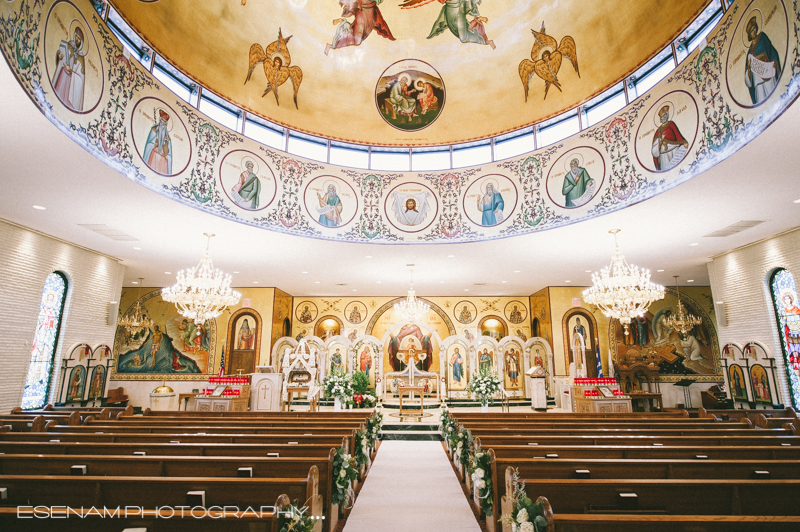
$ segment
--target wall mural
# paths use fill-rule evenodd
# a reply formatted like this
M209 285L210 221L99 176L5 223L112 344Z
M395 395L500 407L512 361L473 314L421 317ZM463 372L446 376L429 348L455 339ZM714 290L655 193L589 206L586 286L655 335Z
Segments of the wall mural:
M675 380L675 375L684 375L691 376L699 382L719 380L717 376L721 374L719 344L715 327L711 317L699 303L685 293L681 292L681 301L687 312L701 318L702 323L683 334L665 324L665 319L676 313L677 303L677 293L675 289L667 287L665 299L652 304L645 316L634 320L630 327L630 334L626 335L618 321L613 319L609 330L611 351L616 362L624 359L631 363L636 360L654 360L659 369L662 380Z
M380 77L375 90L376 105L383 119L394 128L406 131L418 131L434 123L444 108L446 94L444 83L435 68L423 61L415 59L408 59L395 63L387 68Z
M576 44L572 36L566 36L562 38L560 43L554 38L545 33L544 22L539 32L532 30L534 42L530 55L532 60L523 59L519 66L519 73L524 89L525 99L527 103L529 92L529 85L531 77L535 74L544 81L544 99L546 99L550 87L554 86L559 92L563 92L557 75L565 58L570 61L575 70L576 74L580 77L577 55Z
M116 363L112 369L111 380L203 380L208 378L208 374L213 372L217 338L216 320L211 320L199 326L179 314L173 304L165 302L161 297L160 290L152 290L139 298L143 313L151 318L154 326L135 332L117 327L113 350ZM128 314L132 305L121 314ZM244 321L238 324L240 328L244 326ZM252 330L251 323L246 327Z
M707 38L705 46L694 51L665 79L620 112L570 138L522 156L473 168L439 172L399 173L354 170L306 160L268 148L214 123L171 93L128 55L87 0L44 2L23 0L0 3L0 46L19 83L49 120L91 153L131 179L167 197L224 218L275 231L331 240L403 244L483 241L550 229L611 213L647 199L687 181L734 153L767 127L796 98L800 84L800 25L788 24L797 18L798 2L755 0L745 7L734 3ZM278 104L282 84L291 79L296 98L303 72L291 63L289 49L296 41L276 30L277 38L263 49L256 43L250 53L250 70L263 63L265 90L258 88L258 99L272 92ZM465 26L449 4L442 6L436 28L453 31L461 42L486 44L480 14ZM429 102L427 116L434 112L424 81L402 98L415 97L415 112L423 113L420 98ZM430 84L441 114L444 101L431 77ZM365 6L353 2L353 27ZM565 92L572 78L562 72L558 82ZM421 15L427 2L410 2ZM171 9L163 1L146 9ZM567 56L566 36L557 49ZM541 30L533 35L544 43L546 34Z

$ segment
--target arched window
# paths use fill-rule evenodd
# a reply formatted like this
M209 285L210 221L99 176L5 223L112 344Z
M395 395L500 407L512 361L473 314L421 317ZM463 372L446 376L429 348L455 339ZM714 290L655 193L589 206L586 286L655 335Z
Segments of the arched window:
M31 351L31 357L26 379L21 405L22 409L33 409L43 407L46 403L50 385L55 351L57 347L68 286L66 276L59 272L54 272L47 277L42 294L36 330Z
M770 281L770 288L773 301L785 364L787 369L792 405L796 409L800 404L800 311L796 285L793 275L785 269L779 269L774 272Z

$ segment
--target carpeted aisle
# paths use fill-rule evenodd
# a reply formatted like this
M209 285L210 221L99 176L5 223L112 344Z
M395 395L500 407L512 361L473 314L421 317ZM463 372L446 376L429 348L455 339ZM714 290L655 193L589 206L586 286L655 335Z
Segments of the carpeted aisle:
M364 485L345 525L344 532L420 532L427 531L448 532L480 532L480 528L464 495L440 442L430 441L383 441Z

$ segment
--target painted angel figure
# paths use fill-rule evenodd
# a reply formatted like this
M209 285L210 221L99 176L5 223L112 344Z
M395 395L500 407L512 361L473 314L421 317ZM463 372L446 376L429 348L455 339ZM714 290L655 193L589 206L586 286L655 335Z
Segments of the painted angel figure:
M580 78L575 40L570 36L563 37L560 44L552 37L545 33L544 22L539 32L532 30L535 41L531 51L531 60L525 59L519 64L519 74L525 91L525 102L528 98L529 81L534 73L546 82L544 96L545 100L551 85L562 91L560 82L557 76L564 57L570 60L576 72Z
M278 39L270 44L264 50L260 44L255 43L251 46L249 54L249 67L245 84L249 81L256 65L262 63L268 83L262 97L272 91L275 96L276 102L279 106L278 87L290 79L294 90L294 103L298 109L297 96L303 77L302 71L299 67L291 65L291 58L287 45L292 36L284 38L279 28Z
M392 41L396 40L391 32L378 7L383 0L338 0L342 10L341 16L333 21L337 28L332 43L326 44L324 53L327 57L329 50L343 48L349 46L360 46L365 39L375 30L379 35ZM353 17L353 22L347 21L348 17Z
M434 23L428 38L428 40L443 33L448 29L463 43L472 43L484 45L489 45L492 49L496 48L495 43L486 36L484 24L488 22L488 18L481 16L479 12L479 6L483 0L437 0L443 6L438 17ZM401 9L408 9L420 7L433 2L435 0L402 0ZM467 20L467 16L472 16L472 21Z

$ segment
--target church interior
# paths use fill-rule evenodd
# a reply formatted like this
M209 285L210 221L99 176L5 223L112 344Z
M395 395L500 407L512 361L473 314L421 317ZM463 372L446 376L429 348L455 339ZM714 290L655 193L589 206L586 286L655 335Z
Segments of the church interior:
M795 276L800 275L800 184L793 166L800 118L800 7L797 0L562 1L400 0L7 0L0 4L0 179L0 348L0 520L4 530L361 532L423 530L518 532L613 530L774 531L800 528L800 314Z

